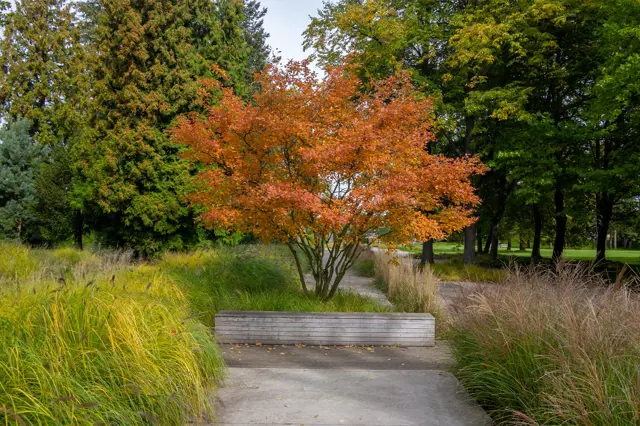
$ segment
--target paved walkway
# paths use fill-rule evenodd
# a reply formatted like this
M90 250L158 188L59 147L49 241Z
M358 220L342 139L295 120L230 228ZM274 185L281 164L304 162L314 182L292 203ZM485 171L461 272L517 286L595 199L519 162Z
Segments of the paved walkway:
M384 306L391 307L392 305L386 297L384 293L374 286L372 278L357 276L351 268L345 275L339 287L344 291L352 291L371 298L377 301Z
M366 347L334 347L227 345L222 346L224 357L229 369L229 375L217 396L216 424L230 426L283 425L358 425L362 426L421 425L471 426L491 424L491 420L477 404L469 398L454 376L447 372L452 360L447 343L439 340L437 346L432 348ZM350 272L345 276L342 287L374 298L386 305L391 305L383 293L376 289L371 278L360 277ZM457 294L456 288L443 286L445 300Z
M223 387L218 391L217 424L229 426L282 425L357 425L366 426L415 425L471 426L491 424L490 420L476 403L470 400L453 375L445 371L450 361L447 344L441 344L433 348L402 348L251 346L239 345L225 346L224 350L230 374Z

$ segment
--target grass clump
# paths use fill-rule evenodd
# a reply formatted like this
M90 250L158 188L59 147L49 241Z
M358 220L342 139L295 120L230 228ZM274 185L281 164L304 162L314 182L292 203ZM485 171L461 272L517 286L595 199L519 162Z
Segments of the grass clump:
M275 311L327 312L374 312L385 311L384 307L372 299L355 293L338 291L330 301L326 302L304 295L290 255L285 248L276 246L250 245L184 254L180 253L166 254L157 265L166 271L185 291L197 315L205 324L213 326L215 313L221 310L252 310Z
M450 338L456 362L455 373L467 390L485 407L498 424L640 425L640 366L640 297L622 287L605 287L602 278L580 265L561 264L556 270L537 269L524 272L516 270L510 274L505 286L488 286L465 298L458 298Z
M97 424L131 425L142 424L181 424L213 414L209 389L221 378L223 363L214 340L208 329L192 316L187 299L179 287L154 266L123 263L120 255L103 258L89 254L42 252L21 248L16 252L24 257L20 264L36 263L40 267L30 273L6 274L0 278L0 424L55 424L74 425ZM15 246L1 245L0 262L11 263L6 257L16 253ZM66 264L59 269L51 259L57 257L76 265L68 270Z
M423 313L430 313L440 320L444 319L445 313L440 292L440 283L430 267L418 268L413 259L409 256L392 257L382 251L375 251L376 284L384 291L397 310L404 312Z
M13 280L14 281L22 280L34 274L38 269L40 265L40 261L30 253L29 249L18 244L10 243L0 243L0 282Z

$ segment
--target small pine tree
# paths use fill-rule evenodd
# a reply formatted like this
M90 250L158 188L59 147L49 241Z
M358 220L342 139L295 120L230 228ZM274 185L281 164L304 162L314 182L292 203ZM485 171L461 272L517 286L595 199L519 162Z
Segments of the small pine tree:
M46 155L46 149L37 144L30 134L30 123L26 118L5 124L0 130L0 236L7 238L15 238L27 241L33 241L38 239L38 230L35 222L35 218L31 208L36 200L35 178L39 164L43 161Z

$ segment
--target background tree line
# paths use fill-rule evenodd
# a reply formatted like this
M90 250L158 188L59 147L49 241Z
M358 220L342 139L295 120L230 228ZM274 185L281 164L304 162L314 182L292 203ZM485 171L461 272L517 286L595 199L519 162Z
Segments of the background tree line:
M475 182L483 203L478 210L479 221L464 230L464 263L474 263L476 250L497 257L499 241L517 239L517 247L523 249L531 244L533 260L539 259L543 238L553 243L553 256L559 259L566 245L581 246L596 242L598 259L603 259L613 223L620 246L638 242L640 203L640 120L640 3L634 0L489 0L483 1L437 0L342 0L326 3L306 31L305 46L314 48L321 63L335 64L347 57L358 63L363 78L378 78L406 68L412 70L414 78L435 101L437 143L431 148L451 156L479 155L492 169ZM425 243L424 259L432 258L430 241Z
M500 239L520 248L531 246L533 259L540 258L540 246L548 240L557 258L565 247L597 243L598 258L604 258L608 237L615 228L618 244L627 246L640 239L639 119L640 5L636 0L488 0L483 2L448 0L339 0L325 3L306 31L305 46L315 48L320 64L337 64L348 58L358 63L363 81L384 78L401 69L411 69L415 82L433 99L437 141L428 149L454 157L478 154L492 169L474 182L483 203L478 210L479 222L463 230L466 263L474 262L475 252L487 252L496 258ZM266 11L257 0L87 0L80 2L57 0L23 0L11 5L0 0L0 118L4 124L0 139L0 234L34 244L54 244L71 239L81 248L83 235L90 232L104 245L134 247L143 256L164 249L182 249L213 236L194 221L200 211L188 205L185 197L199 168L181 158L182 147L171 142L166 132L185 111L205 111L198 97L199 80L213 77L212 64L225 71L236 94L248 99L256 89L252 75L264 67L270 54L261 20ZM429 257L430 242L425 243L424 259Z
M194 221L198 212L188 205L184 196L197 169L179 155L184 148L170 141L166 131L179 115L203 108L198 98L199 80L215 76L211 66L224 70L235 92L246 99L254 91L253 74L263 68L270 53L262 23L266 11L257 0L90 0L79 2L56 0L18 0L12 8L8 2L0 1L0 118L3 124L0 137L0 232L4 238L17 238L27 243L51 245L73 238L76 246L82 247L83 235L92 232L104 245L133 247L140 255L148 255L163 249L183 249L211 236Z

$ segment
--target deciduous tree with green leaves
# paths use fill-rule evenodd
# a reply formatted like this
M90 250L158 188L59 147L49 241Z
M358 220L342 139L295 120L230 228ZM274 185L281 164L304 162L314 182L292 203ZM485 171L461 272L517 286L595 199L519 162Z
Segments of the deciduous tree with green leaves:
M590 166L580 170L585 181L581 188L595 195L597 230L597 260L604 260L610 225L615 216L616 206L640 195L640 175L637 168L640 163L640 84L637 79L640 74L640 2L625 0L616 0L602 3L602 11L604 23L601 28L600 57L605 58L594 86L590 92L591 96L587 118L593 135L587 149L591 162Z

